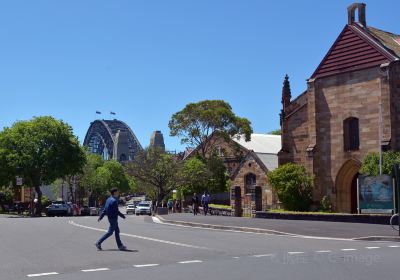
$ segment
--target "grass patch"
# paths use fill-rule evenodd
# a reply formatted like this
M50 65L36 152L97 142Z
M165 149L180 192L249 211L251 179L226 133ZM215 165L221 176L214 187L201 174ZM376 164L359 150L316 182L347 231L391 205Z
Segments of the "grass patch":
M213 204L209 204L209 207L215 208L226 209L231 209L233 208L229 205Z
M280 209L273 209L268 211L268 212L273 213L292 214L303 214L320 215L342 215L347 213L323 212L325 211L291 211Z

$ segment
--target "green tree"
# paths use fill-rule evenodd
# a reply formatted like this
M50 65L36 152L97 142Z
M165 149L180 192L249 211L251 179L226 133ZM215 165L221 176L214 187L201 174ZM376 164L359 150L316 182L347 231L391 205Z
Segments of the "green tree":
M68 124L50 117L36 117L29 121L19 121L15 123L10 128L6 128L0 132L0 158L6 161L3 163L7 171L7 177L13 178L17 175L22 175L26 185L33 186L37 194L38 200L36 211L36 215L41 215L42 207L41 200L42 196L42 192L40 188L42 184L50 184L56 179L80 172L85 162L85 154L79 143L77 137L73 135L72 129Z
M8 205L13 202L13 193L11 188L9 187L1 187L0 190L0 206L3 211L6 211L5 206L6 205Z
M204 162L198 158L194 157L185 161L182 167L181 173L182 179L180 189L183 193L185 195L196 192L200 193L206 190L208 185L211 178L211 173Z
M277 130L273 130L269 132L268 133L268 134L277 135L281 135L281 129L275 129Z
M282 202L285 209L293 211L304 211L308 210L312 203L313 177L307 174L305 167L294 163L289 163L283 165L272 171L268 172L268 179L270 183L276 191L279 199Z
M206 164L211 176L207 185L207 191L210 193L226 192L228 189L229 177L228 172L224 163L224 162L221 157L214 153L210 156L210 157L206 159Z
M148 148L138 153L135 157L133 161L128 164L127 169L129 175L133 176L137 183L147 187L146 194L157 197L157 201L160 202L180 185L180 169L181 163L175 159L172 155L165 153L162 149L156 148Z
M198 147L197 151L202 158L206 158L213 146L215 140L210 136L217 132L221 136L227 139L235 135L242 135L249 142L252 132L251 123L248 119L239 117L234 114L231 107L227 102L220 100L206 100L195 103L190 103L182 110L174 114L169 122L170 135L181 137L181 144L187 144L193 147Z
M364 158L360 171L361 174L371 176L375 176L379 175L379 153L372 152L367 154ZM393 151L382 152L382 173L393 176L393 166L396 162L400 164L400 153Z
M99 183L102 187L102 192L106 192L112 188L112 187L116 187L121 193L129 191L129 182L124 169L122 165L118 162L114 160L109 160L104 163L101 167L97 168L97 172Z

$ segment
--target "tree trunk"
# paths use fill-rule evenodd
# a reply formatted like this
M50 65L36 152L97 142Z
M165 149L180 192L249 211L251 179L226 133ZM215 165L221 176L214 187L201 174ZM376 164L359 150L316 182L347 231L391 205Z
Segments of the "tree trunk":
M40 186L35 186L35 190L37 194L37 200L38 200L35 206L36 206L35 211L35 216L39 216L40 217L42 213L42 200L41 202L42 196L42 192Z

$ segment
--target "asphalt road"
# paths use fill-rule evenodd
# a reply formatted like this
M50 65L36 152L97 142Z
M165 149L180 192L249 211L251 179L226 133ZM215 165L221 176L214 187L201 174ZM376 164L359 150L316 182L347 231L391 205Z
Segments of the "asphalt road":
M107 220L97 223L97 217L0 218L0 280L7 280L32 278L41 279L121 279L125 278L134 279L244 279L248 278L271 279L380 279L397 279L400 254L400 243L387 242L352 241L336 239L307 239L295 237L234 232L174 226L154 223L151 217L128 216L126 220L120 220L123 243L131 250L126 252L117 251L115 241L112 237L103 244L103 251L98 252L93 245L107 227Z

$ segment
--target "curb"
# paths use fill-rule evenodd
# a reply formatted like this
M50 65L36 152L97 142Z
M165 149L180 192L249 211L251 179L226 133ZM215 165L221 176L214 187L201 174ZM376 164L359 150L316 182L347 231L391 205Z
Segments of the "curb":
M209 229L224 230L241 232L250 233L258 233L276 235L282 236L299 237L309 238L324 239L340 240L361 241L379 241L396 242L400 242L400 237L394 236L370 236L350 238L337 238L331 237L311 236L307 236L290 233L273 230L264 229L256 228L243 227L233 226L227 226L210 224L206 224L191 222L168 220L158 215L155 216L163 223L183 226L205 228Z

